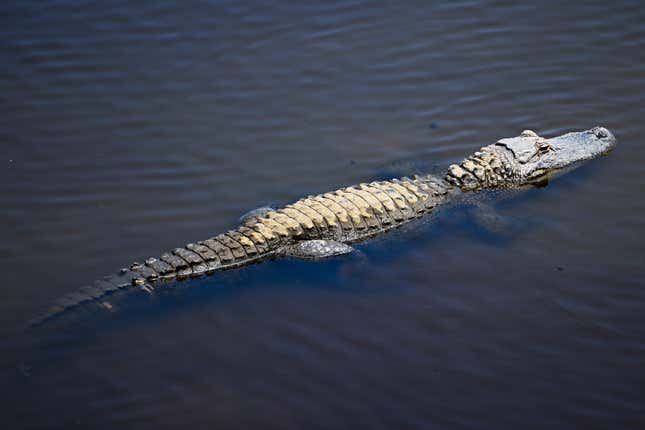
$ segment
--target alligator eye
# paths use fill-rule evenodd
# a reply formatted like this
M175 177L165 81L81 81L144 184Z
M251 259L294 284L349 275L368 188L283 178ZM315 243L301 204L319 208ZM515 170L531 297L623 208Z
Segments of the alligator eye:
M543 141L541 142L536 142L536 146L539 152L541 153L545 153L553 150L553 148L550 143L546 142L548 141Z

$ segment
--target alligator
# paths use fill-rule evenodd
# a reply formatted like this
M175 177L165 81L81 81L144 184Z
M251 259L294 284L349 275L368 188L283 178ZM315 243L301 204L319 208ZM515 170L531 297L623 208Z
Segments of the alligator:
M151 292L163 282L201 276L271 258L286 256L308 259L318 259L352 252L351 243L364 240L393 229L425 215L461 194L494 188L515 188L544 185L549 179L578 165L584 161L607 153L617 144L614 135L604 127L595 127L586 131L572 132L551 138L545 138L528 129L516 137L502 139L493 144L483 147L460 163L450 165L444 175L420 175L360 184L321 194L308 196L278 209L262 208L248 213L237 228L196 243L191 243L140 263L136 262L115 274L108 276L63 297L52 307L31 321L32 326L61 314L68 309L89 301L98 302L109 308L109 302L100 302L104 296L121 289L136 288Z

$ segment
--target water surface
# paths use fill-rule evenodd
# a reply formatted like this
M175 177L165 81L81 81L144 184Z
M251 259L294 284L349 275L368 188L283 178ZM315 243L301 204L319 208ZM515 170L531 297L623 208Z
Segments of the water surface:
M379 2L211 2L199 5L164 0L136 7L128 2L19 1L0 4L0 184L0 248L1 418L4 428L426 428L638 428L645 425L645 322L643 162L645 58L644 10L638 1L588 2L585 6L552 1L536 5L473 0L443 4ZM151 297L135 294L118 301L113 313L95 314L80 308L66 324L22 334L17 328L60 296L134 261L227 230L249 209L368 180L416 165L433 170L461 159L479 147L530 128L546 136L602 124L614 131L620 143L614 152L540 188L497 203L497 209L514 227L501 236L481 229L462 207L451 208L433 219L357 246L358 254L317 263L280 260L175 285Z

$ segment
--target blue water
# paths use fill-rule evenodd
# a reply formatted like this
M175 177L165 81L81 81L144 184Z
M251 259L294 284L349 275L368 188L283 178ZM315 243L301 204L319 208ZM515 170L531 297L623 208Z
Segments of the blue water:
M9 1L0 4L0 309L0 418L3 428L434 428L642 428L645 424L645 270L643 172L644 161L645 8L637 1L519 4L475 0L432 5L427 2L213 2L196 4L164 0L135 6L129 2ZM133 292L116 298L111 313L85 306L38 330L21 332L22 324L63 295L135 261L231 228L240 215L257 206L288 203L302 196L415 169L439 170L485 145L529 128L547 136L598 125L609 127L620 141L615 151L537 190L490 198L509 227L500 232L483 229L466 205L453 206L422 222L356 246L358 253L315 263L283 259L170 285L151 296Z

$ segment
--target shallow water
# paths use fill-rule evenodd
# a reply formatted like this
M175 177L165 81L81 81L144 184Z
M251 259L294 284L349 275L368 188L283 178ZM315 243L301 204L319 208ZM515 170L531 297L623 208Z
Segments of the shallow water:
M331 428L638 428L645 425L645 322L643 161L645 58L644 10L638 1L590 2L584 7L552 1L540 6L474 0L439 5L354 2L294 3L212 2L199 7L165 0L137 8L126 2L5 2L0 5L0 143L0 221L1 420L4 428ZM615 151L541 188L498 201L497 210L514 226L500 235L481 230L463 206L450 208L430 220L356 246L357 254L318 263L278 260L171 286L150 297L133 293L118 300L112 313L94 314L80 308L63 323L24 333L18 327L62 295L132 262L231 228L240 214L260 205L286 203L302 196L421 166L433 170L459 160L481 146L530 128L548 136L601 124L614 131L620 142Z

